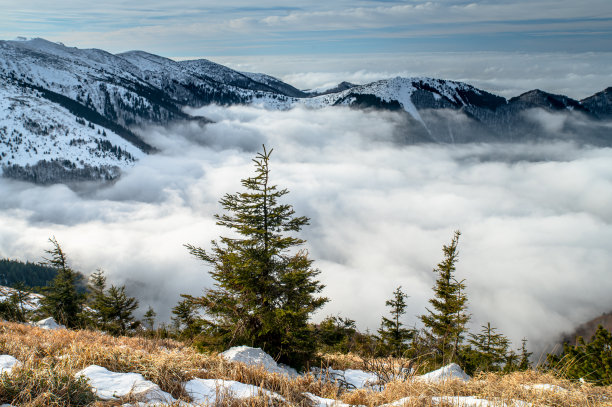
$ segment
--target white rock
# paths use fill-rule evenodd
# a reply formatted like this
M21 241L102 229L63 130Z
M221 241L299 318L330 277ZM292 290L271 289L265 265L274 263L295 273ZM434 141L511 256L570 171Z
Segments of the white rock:
M10 374L12 370L15 366L21 365L21 363L17 359L10 355L0 355L0 374L5 373L6 373Z
M193 379L185 384L185 390L195 403L206 403L212 405L225 397L229 397L237 399L244 399L263 395L270 399L285 400L282 396L268 390L259 387L230 380L208 379Z
M454 363L452 363L439 369L417 377L414 379L421 380L432 382L457 379L459 380L466 381L471 379L469 375L468 375L462 370L460 366Z
M112 372L102 367L96 365L92 365L74 374L78 377L83 376L88 378L94 392L98 397L104 400L109 400L128 395L132 395L146 402L151 402L170 403L176 401L170 394L163 391L154 383L145 379L141 374L133 373L120 373Z
M64 329L66 327L62 325L57 323L53 318L54 317L50 317L45 319L44 319L34 323L34 325L40 328L49 330Z
M298 375L295 369L278 365L274 359L260 348L254 348L246 346L239 346L237 347L233 347L221 354L222 357L227 360L233 362L240 362L248 365L257 366L261 366L266 370L272 373L277 373L293 377Z

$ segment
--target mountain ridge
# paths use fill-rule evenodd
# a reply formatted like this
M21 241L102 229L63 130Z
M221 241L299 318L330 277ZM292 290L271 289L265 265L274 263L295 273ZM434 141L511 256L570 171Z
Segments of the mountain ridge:
M612 138L604 121L612 118L612 88L607 88L581 101L536 89L508 99L462 82L423 77L385 79L361 85L342 82L335 88L321 92L304 92L267 74L240 72L205 59L178 61L141 51L131 51L115 54L97 49L79 49L37 38L24 41L0 41L0 95L5 101L0 121L0 163L4 176L23 177L37 164L35 155L42 161L53 156L60 162L67 162L66 171L97 167L103 171L86 171L75 179L113 179L136 162L142 154L154 153L155 149L143 140L140 133L142 126L168 124L174 121L195 120L208 124L208 118L191 116L183 110L187 107L201 107L209 104L230 105L254 105L273 110L284 110L300 107L316 109L334 106L345 106L361 109L387 109L407 116L404 143L429 142L442 143L497 142L544 142L557 139L598 146L612 146ZM62 134L53 126L48 142L42 143L45 136L26 122L27 111L40 118L44 109L61 117ZM539 111L566 115L568 119L557 135L546 132L538 117ZM30 144L45 145L46 156L18 146L21 138ZM57 180L40 172L37 176L25 176L30 182L62 182L62 174ZM83 128L81 122L87 122L89 127L98 125L98 134L81 135ZM119 157L97 160L104 155L103 144L107 151L125 152ZM62 138L67 146L62 154L50 148ZM113 134L112 147L102 138L102 134ZM10 136L17 127L21 136ZM71 148L80 143L88 148ZM44 119L41 127L49 129ZM20 117L9 112L20 111ZM586 120L589 131L583 129Z

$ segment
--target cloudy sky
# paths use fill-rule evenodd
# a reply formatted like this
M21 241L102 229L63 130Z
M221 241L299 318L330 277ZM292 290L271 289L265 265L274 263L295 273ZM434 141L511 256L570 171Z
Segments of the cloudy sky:
M17 36L40 37L78 47L93 47L115 52L139 49L173 58L206 57L234 67L276 75L301 88L324 86L342 80L361 82L396 75L424 75L467 81L508 96L537 87L575 97L585 97L611 83L609 67L612 63L612 3L608 0L448 0L432 1L356 0L283 2L230 0L222 2L181 0L171 2L155 0L130 2L107 0L91 3L74 0L59 0L52 3L40 0L1 0L0 38L11 39Z

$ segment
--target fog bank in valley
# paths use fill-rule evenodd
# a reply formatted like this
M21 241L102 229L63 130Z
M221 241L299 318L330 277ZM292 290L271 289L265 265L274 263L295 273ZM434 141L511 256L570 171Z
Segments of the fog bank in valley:
M534 349L542 349L546 343L576 324L612 309L610 269L612 232L612 149L590 148L559 142L542 145L402 145L398 141L406 123L403 115L387 112L365 112L341 108L272 112L250 107L207 107L198 112L216 121L204 127L195 123L145 129L142 134L161 151L144 159L112 185L68 187L63 185L39 186L1 179L0 222L0 256L25 260L40 261L54 234L68 254L73 267L87 274L100 267L107 271L111 283L127 284L131 294L140 297L142 309L152 305L163 320L168 318L181 293L198 294L213 284L205 265L190 256L182 244L189 243L208 248L211 240L229 232L215 225L213 215L221 211L218 201L224 194L241 190L240 179L254 174L251 160L263 144L274 149L271 160L272 182L290 190L285 201L294 205L297 214L309 216L311 223L301 234L326 286L323 294L331 299L316 319L335 313L355 319L361 329L378 329L385 302L399 284L409 296L405 323L421 327L417 316L425 312L436 275L431 271L442 258L442 245L449 243L454 230L462 230L457 277L466 281L473 330L489 321L518 345L526 336Z

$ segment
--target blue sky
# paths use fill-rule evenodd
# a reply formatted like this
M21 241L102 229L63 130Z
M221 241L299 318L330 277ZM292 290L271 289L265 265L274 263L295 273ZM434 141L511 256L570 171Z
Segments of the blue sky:
M363 69L358 62L375 61L382 55L395 55L398 59L394 62L387 59L385 67L391 73L440 74L431 66L422 72L414 70L405 60L409 55L462 53L462 60L469 59L473 53L492 53L496 55L514 53L534 55L561 54L581 55L583 61L593 55L608 64L612 59L612 0L473 0L405 1L383 0L317 0L296 2L228 0L222 2L181 0L171 2L155 0L126 2L115 0L105 0L92 3L79 0L58 0L54 2L39 0L0 0L0 38L11 39L17 36L40 37L82 48L100 48L113 52L139 49L169 57L206 57L217 61L250 64L251 69L260 70L285 78L305 68L304 60L314 62L319 59L327 62L324 72L333 71L338 57L350 56L356 63L346 71L352 74ZM611 85L597 82L603 80L596 71L604 68L599 65L572 70L566 74L592 77L593 89ZM311 84L294 77L297 86L305 87ZM522 68L526 62L519 57L516 64ZM286 60L302 62L287 67ZM461 79L462 73L455 73L451 79ZM258 64L254 62L265 56L264 63ZM451 58L448 63L457 64L457 58ZM500 66L493 57L492 65ZM314 81L312 85L325 85Z
M612 2L608 0L561 0L475 1L453 0L431 1L380 1L365 0L305 1L292 3L264 0L256 2L240 0L217 2L191 0L132 2L109 0L92 3L74 0L42 1L38 0L10 1L2 0L0 4L2 11L0 34L5 40L17 36L39 36L84 47L97 47L116 52L137 48L173 57L196 55L252 55L263 54L286 55L321 53L351 53L447 51L612 51Z

